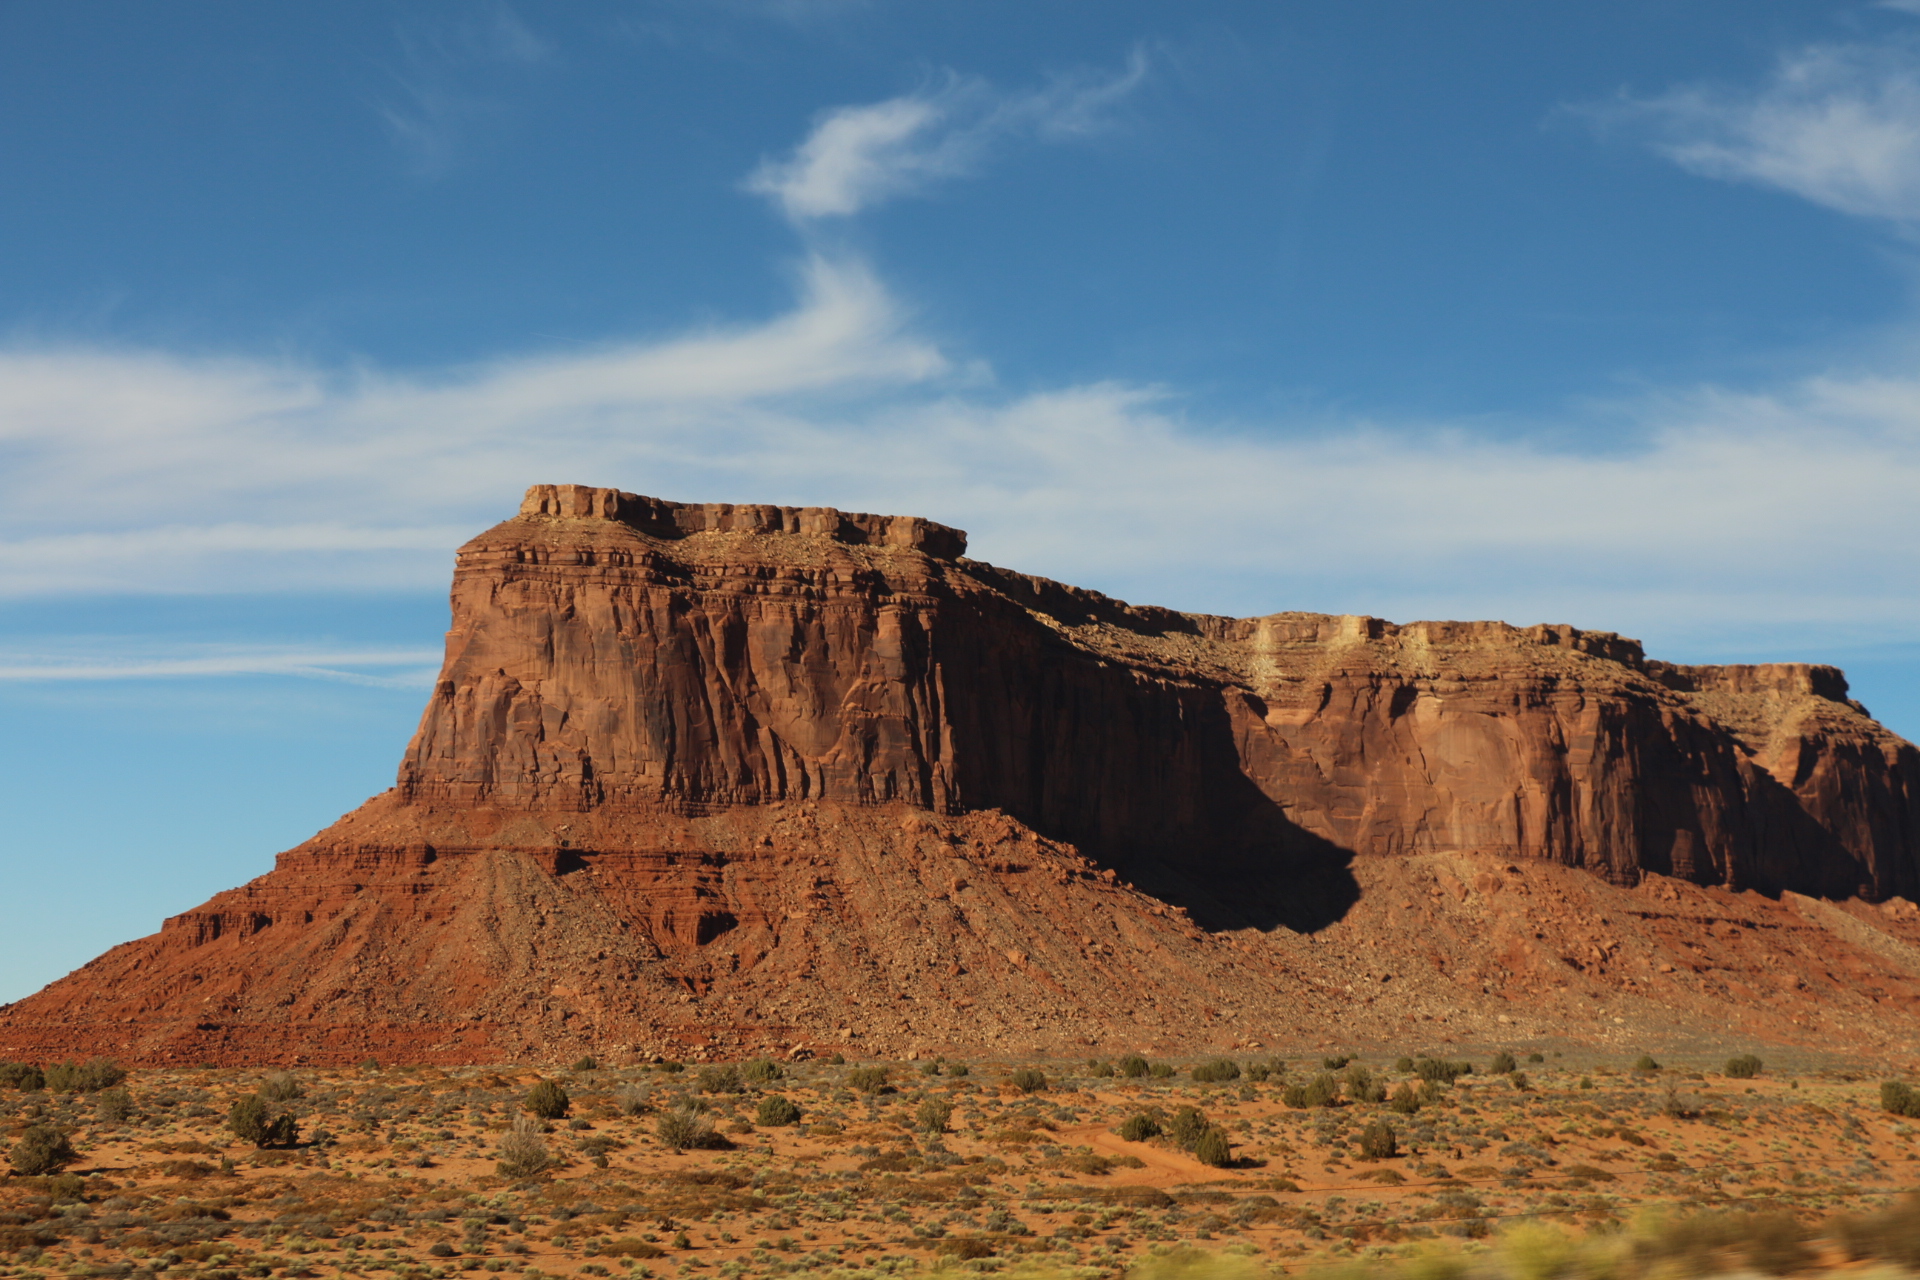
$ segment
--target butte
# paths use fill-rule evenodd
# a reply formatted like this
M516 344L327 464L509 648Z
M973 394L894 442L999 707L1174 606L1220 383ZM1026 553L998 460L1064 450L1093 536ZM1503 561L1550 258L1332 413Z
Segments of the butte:
M1142 607L966 558L964 533L923 519L756 505L678 504L598 487L535 485L517 514L459 549L445 662L393 787L278 859L275 868L0 1011L0 1057L112 1056L129 1063L495 1062L595 1054L612 1061L846 1049L870 1055L1026 1054L1550 1042L1651 1045L1705 1039L1895 1053L1920 1032L1920 752L1870 719L1834 668L1801 664L1689 667L1648 660L1635 640L1570 628L1286 613L1237 619Z

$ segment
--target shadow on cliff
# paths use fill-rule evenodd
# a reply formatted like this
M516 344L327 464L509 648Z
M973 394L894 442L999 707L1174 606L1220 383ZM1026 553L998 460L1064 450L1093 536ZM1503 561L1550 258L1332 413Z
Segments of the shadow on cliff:
M1263 838L1249 839L1242 833L1201 836L1191 844L1162 849L1137 849L1103 858L1140 891L1185 910L1196 925L1209 932L1285 928L1296 933L1316 933L1342 920L1361 897L1359 884L1350 867L1354 853L1288 823L1289 831L1267 831Z

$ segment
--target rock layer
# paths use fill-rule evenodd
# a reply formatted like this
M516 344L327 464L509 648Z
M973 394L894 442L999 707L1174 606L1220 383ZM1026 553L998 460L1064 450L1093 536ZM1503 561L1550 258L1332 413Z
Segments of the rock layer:
M445 664L392 790L281 858L275 870L0 1012L0 1051L204 1059L366 1056L483 1060L587 1044L605 1052L859 1041L955 1048L1184 1036L1209 1043L1386 1015L1349 1001L1343 1015L1318 1007L1310 938L1348 933L1424 868L1484 859L1601 898L1687 881L1703 892L1885 901L1920 890L1920 754L1849 701L1841 673L1822 666L1681 667L1648 660L1635 640L1559 627L1281 614L1242 620L1141 607L965 558L965 534L925 520L757 505L683 505L590 486L541 485L510 519L460 548ZM1557 953L1552 961L1591 984L1608 966Z

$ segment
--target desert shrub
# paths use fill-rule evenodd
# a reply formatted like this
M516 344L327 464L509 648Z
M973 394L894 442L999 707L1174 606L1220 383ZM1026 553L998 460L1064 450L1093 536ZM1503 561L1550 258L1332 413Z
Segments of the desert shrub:
M1197 1137L1192 1148L1193 1156L1202 1163L1214 1167L1228 1167L1232 1162L1231 1147L1226 1132L1217 1126L1207 1126Z
M1392 1110L1399 1114L1410 1115L1417 1113L1422 1105L1419 1095L1409 1084L1403 1083L1394 1091L1389 1100L1389 1104Z
M717 1064L700 1068L696 1077L697 1086L705 1093L736 1093L744 1091L745 1084L738 1068L732 1064Z
M1470 1062L1431 1058L1420 1058L1414 1064L1414 1072L1422 1081L1438 1084L1450 1084L1461 1076L1472 1074L1473 1068Z
M1518 1065L1512 1054L1506 1051L1501 1051L1494 1056L1490 1064L1490 1071L1495 1074L1507 1074L1516 1070Z
M677 1061L669 1060L658 1063L655 1069L665 1074L678 1074L684 1072L685 1068L683 1064ZM837 1062L841 1060L837 1053L831 1060Z
M761 1097L755 1113L755 1123L764 1127L783 1127L795 1124L801 1119L801 1108L786 1097L776 1094L767 1094Z
M1288 1107L1298 1109L1336 1106L1339 1099L1339 1087L1336 1078L1329 1072L1320 1072L1305 1084L1289 1085L1282 1091L1282 1101Z
M1920 1196L1909 1195L1894 1204L1874 1213L1836 1217L1828 1223L1828 1234L1854 1259L1879 1259L1909 1269L1920 1269Z
M1193 1106L1182 1106L1174 1113L1165 1130L1169 1138L1183 1150L1192 1151L1196 1143L1209 1126L1205 1114Z
M1025 1093L1034 1093L1048 1089L1048 1082L1044 1073L1037 1068L1023 1067L1014 1070L1011 1074L1010 1081L1016 1088Z
M1530 1064L1543 1064L1546 1060L1543 1054L1536 1051L1528 1054L1526 1060Z
M303 1090L295 1077L289 1072L282 1071L273 1073L266 1077L257 1091L262 1098L270 1101L287 1102L303 1096Z
M1160 1123L1152 1116L1145 1113L1137 1113L1123 1122L1116 1132L1126 1141L1141 1142L1159 1135L1162 1131Z
M1632 1249L1646 1270L1675 1272L1695 1276L1716 1274L1729 1270L1725 1259L1730 1253L1756 1272L1779 1275L1806 1268L1817 1259L1804 1243L1808 1231L1788 1212L1707 1212L1664 1221L1640 1234Z
M79 1158L65 1133L49 1125L36 1125L28 1128L8 1151L8 1161L15 1173L24 1176L44 1176L56 1173Z
M260 1148L294 1146L298 1141L298 1124L292 1115L284 1112L276 1115L266 1100L256 1093L238 1099L229 1111L226 1125L235 1136Z
M1691 1119L1699 1117L1706 1109L1705 1099L1691 1093L1682 1093L1669 1086L1664 1095L1661 1108L1663 1113L1670 1118L1681 1119Z
M1415 1060L1411 1057L1403 1056L1394 1061L1394 1071L1404 1074L1412 1074L1415 1069Z
M571 1065L570 1070L574 1072L589 1072L597 1070L599 1065L596 1059L590 1055L586 1055L577 1060Z
M938 1135L947 1132L953 1109L952 1103L943 1098L929 1095L921 1100L915 1112L915 1128L930 1134Z
M698 1104L690 1100L684 1100L663 1112L656 1123L656 1134L662 1143L674 1151L712 1147L722 1143L711 1120L699 1110Z
M633 1084L629 1084L621 1087L615 1094L615 1103L621 1114L629 1117L643 1114L647 1108L647 1095L645 1090Z
M967 1077L970 1073L970 1069L965 1063L956 1063L954 1064L948 1064L946 1068L948 1075L955 1077Z
M98 1093L94 1102L95 1114L102 1122L118 1124L127 1122L134 1113L133 1101L129 1092L124 1087L115 1087Z
M542 1136L540 1123L531 1115L515 1114L509 1129L503 1136L497 1151L497 1172L501 1176L515 1179L533 1177L553 1167L558 1162L548 1148Z
M1369 1159L1388 1159L1398 1155L1397 1132L1391 1124L1384 1120L1375 1120L1364 1128L1359 1137L1359 1149L1362 1156Z
M1130 1054L1121 1058L1117 1066L1119 1074L1123 1077L1131 1079L1139 1078L1147 1075L1149 1070L1149 1064L1143 1056L1136 1054Z
M1913 1118L1920 1118L1920 1093L1901 1081L1888 1081L1881 1084L1880 1095L1882 1108L1891 1114Z
M232 1106L226 1120L227 1128L237 1137L256 1146L264 1146L264 1141L271 1119L266 1101L257 1095L247 1095L237 1100Z
M1509 1078L1514 1088L1519 1091L1531 1091L1532 1087L1531 1083L1525 1072L1516 1070L1510 1074Z
M36 1091L45 1087L44 1073L36 1066L20 1062L0 1062L0 1085L24 1091Z
M1729 1059L1725 1065L1725 1075L1731 1078L1742 1079L1751 1079L1760 1075L1764 1065L1762 1059L1752 1054L1742 1054Z
M83 1063L55 1063L44 1069L45 1087L51 1091L67 1093L96 1092L120 1084L126 1077L126 1071L110 1060L96 1057Z
M779 1064L769 1059L762 1058L748 1061L741 1068L741 1074L745 1080L752 1084L763 1085L782 1079L785 1074ZM938 1065L930 1063L934 1068L934 1074L938 1073Z
M1229 1059L1219 1059L1195 1065L1191 1070L1191 1078L1197 1083L1222 1083L1239 1079L1242 1073L1238 1064Z
M1154 1063L1149 1069L1148 1075L1154 1079L1170 1079L1177 1073L1172 1065L1165 1063Z
M847 1073L846 1080L848 1087L861 1092L876 1094L883 1092L888 1086L888 1071L883 1066L855 1068Z
M1094 1078L1112 1078L1117 1074L1112 1064L1103 1061L1090 1063L1088 1074Z
M1642 1053L1633 1063L1631 1069L1636 1072L1651 1072L1661 1070L1660 1065L1651 1055Z
M1349 1066L1344 1075L1344 1083L1348 1097L1358 1103L1377 1103L1385 1099L1386 1093L1384 1084L1376 1081L1369 1070L1362 1064L1356 1062Z
M544 1120L552 1120L566 1117L572 1101L565 1089L557 1081L543 1080L536 1083L529 1091L524 1100L524 1106L528 1112Z
M1275 1074L1272 1065L1265 1063L1252 1062L1247 1065L1245 1074L1248 1080L1255 1083L1263 1083Z

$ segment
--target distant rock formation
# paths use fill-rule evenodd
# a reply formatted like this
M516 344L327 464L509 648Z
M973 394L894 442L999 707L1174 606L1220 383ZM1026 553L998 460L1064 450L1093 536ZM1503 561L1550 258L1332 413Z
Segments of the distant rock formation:
M380 1057L478 1061L587 1045L612 1053L842 1042L967 1048L1180 1036L1215 1044L1297 1023L1311 981L1297 948L1367 918L1367 888L1457 859L1492 859L1604 897L1648 880L1869 902L1920 896L1920 754L1849 701L1840 672L1816 665L1682 667L1647 660L1635 640L1573 629L1287 613L1241 620L1147 608L966 559L964 533L921 519L754 505L678 504L585 485L537 485L514 517L460 548L445 664L393 788L280 859L277 869L0 1012L0 1052L106 1052L145 1060Z

